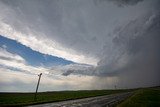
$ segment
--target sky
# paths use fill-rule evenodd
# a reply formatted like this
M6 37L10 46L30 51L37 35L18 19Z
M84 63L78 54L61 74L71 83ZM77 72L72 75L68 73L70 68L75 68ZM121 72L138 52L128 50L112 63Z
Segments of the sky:
M128 88L147 87L160 85L160 39L160 0L12 0L0 0L0 81L0 92L34 92L36 87L39 72L42 76L40 84L39 91L49 91L72 90L84 90L107 89L114 89L115 85L118 88Z

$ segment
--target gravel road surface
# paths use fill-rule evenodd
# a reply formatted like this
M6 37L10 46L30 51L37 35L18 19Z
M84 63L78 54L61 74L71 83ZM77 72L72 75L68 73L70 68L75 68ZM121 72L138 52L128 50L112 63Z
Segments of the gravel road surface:
M122 101L125 100L125 99L133 94L133 92L125 92L127 93L122 93L109 95L94 97L80 99L72 100L65 101L59 102L50 103L42 104L27 106L30 107L112 107L112 106L117 104L117 103Z

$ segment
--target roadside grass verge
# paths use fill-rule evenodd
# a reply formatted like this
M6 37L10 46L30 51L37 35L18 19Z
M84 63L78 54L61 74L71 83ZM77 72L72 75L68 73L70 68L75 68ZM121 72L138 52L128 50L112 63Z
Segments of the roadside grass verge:
M141 89L136 91L134 95L129 98L117 106L118 107L160 107L160 88L149 88L147 89Z
M131 91L133 90L86 90L82 91L65 91L49 92L39 92L37 95L37 99L38 100L34 101L34 93L0 93L0 106L21 106L34 104L38 104L50 102L55 102L69 100L83 98L98 96L107 95L112 94L126 92Z

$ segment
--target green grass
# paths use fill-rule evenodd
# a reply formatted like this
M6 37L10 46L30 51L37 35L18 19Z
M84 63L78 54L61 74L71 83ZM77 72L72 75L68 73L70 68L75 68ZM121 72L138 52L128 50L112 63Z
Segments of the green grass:
M149 88L147 89L141 89L136 91L134 95L125 101L118 105L118 107L160 107L160 88Z
M50 102L54 102L68 100L82 98L97 96L112 94L117 93L129 91L132 91L130 90L94 90L90 91L67 91L51 92L42 92L37 94L37 99L38 100L34 101L34 93L0 93L0 106L18 106L34 104L41 103Z

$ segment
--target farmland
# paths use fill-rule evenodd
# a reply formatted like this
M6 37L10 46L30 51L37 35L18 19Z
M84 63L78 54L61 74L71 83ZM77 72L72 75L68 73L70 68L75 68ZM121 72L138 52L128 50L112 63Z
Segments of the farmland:
M118 105L118 107L160 107L160 88L158 87L156 88L149 88L137 90L134 95L125 101Z
M65 91L49 92L39 92L37 95L37 99L38 100L34 101L34 95L36 94L32 93L0 93L0 106L19 106L26 105L37 104L51 102L55 102L68 100L75 99L91 97L95 96L99 96L112 94L125 92L129 91L133 91L131 90L85 90L81 91Z
M83 98L87 98L91 97L108 95L113 94L126 92L130 92L130 91L134 92L132 96L127 99L119 104L118 103L118 107L159 107L160 105L160 88L158 87L155 87L151 88L144 88L136 89L112 90L88 90L70 91L62 91L44 92L39 92L37 95L37 99L35 102L34 97L35 93L7 93L1 92L0 95L0 106L21 106L30 105L47 103L64 101L69 100L79 99Z

